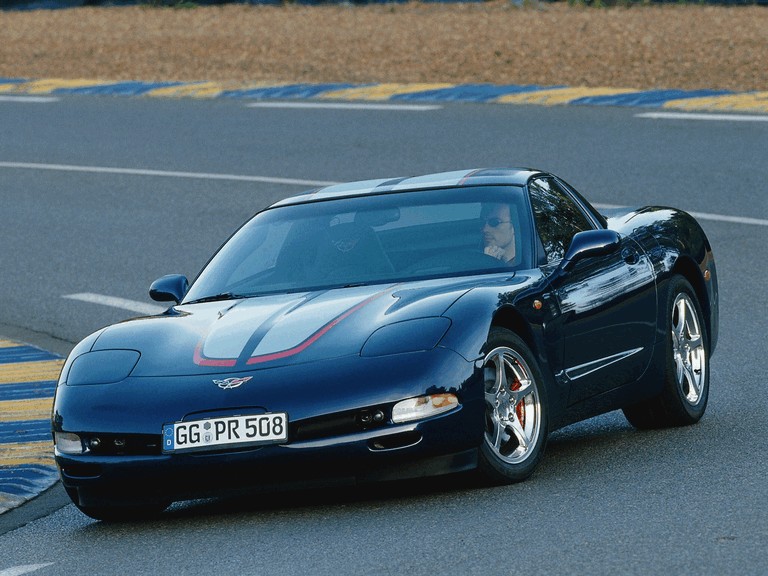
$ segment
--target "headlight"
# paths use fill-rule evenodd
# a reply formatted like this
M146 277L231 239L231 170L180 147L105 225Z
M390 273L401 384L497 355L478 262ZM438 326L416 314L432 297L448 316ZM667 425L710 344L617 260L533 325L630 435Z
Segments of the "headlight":
M56 448L57 448L59 452L66 454L83 454L86 450L80 437L76 434L64 432L55 432L54 435Z
M393 407L392 414L392 421L395 423L402 423L426 418L450 411L459 406L458 398L453 394L447 393L445 394L438 394L413 398L399 402Z
M77 357L73 362L66 380L66 384L71 386L82 385L107 384L121 381L129 376L138 362L141 353L133 350L103 350L99 351L88 352Z
M384 326L375 331L364 344L361 352L361 356L374 357L409 352L424 351L433 349L449 329L451 322L448 318L440 317L429 317L400 322Z

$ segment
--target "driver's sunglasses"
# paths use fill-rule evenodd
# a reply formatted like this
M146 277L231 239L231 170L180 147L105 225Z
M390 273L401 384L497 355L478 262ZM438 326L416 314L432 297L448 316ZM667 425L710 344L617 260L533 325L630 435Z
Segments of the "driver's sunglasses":
M505 223L509 223L512 221L506 220L502 220L498 218L494 217L493 217L485 219L485 224L492 228L497 228L500 224Z

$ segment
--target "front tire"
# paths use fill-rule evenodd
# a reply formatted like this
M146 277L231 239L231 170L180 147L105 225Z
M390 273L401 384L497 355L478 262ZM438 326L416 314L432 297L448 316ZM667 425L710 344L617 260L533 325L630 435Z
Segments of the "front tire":
M485 478L496 484L506 484L526 480L533 472L543 455L548 433L547 406L543 380L535 357L523 340L511 331L494 326L490 332L484 360L486 416L485 433L480 450L479 469Z
M683 276L674 276L669 282L666 297L666 334L665 363L663 389L660 395L642 403L624 408L623 412L633 426L642 429L690 425L699 421L706 410L709 388L709 342L698 298L689 282Z

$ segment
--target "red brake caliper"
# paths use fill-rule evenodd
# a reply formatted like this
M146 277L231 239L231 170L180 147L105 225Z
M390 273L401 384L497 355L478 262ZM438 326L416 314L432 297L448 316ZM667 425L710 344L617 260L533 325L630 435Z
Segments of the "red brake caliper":
M516 413L522 427L525 428L525 403L523 398L516 404L515 409ZM521 388L521 384L518 378L516 377L514 382L510 387L511 391L516 391Z

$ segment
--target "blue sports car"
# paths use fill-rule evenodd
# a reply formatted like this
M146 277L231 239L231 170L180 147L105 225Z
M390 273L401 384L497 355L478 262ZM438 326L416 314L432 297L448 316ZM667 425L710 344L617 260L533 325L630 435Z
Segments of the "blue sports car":
M168 275L152 283L150 297L170 304L166 312L109 326L85 338L72 350L61 372L52 416L55 456L65 489L78 508L95 519L116 520L156 514L174 501L253 488L329 482L364 482L475 470L493 484L527 479L542 458L549 432L573 422L620 408L636 428L692 425L704 415L709 391L709 362L719 336L717 275L711 247L699 224L688 214L671 208L649 207L598 212L563 180L549 173L528 169L482 169L335 185L289 197L256 214L223 245L190 286L184 276Z

